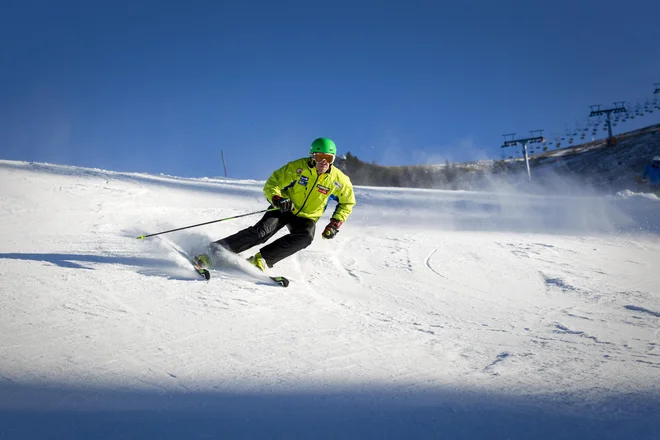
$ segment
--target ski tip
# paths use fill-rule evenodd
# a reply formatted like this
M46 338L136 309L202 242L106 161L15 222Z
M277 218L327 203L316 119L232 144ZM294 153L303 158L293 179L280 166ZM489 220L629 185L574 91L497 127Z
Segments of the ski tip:
M288 287L289 285L289 281L287 278L280 276L274 276L276 277L271 277L272 280L278 284L283 287Z

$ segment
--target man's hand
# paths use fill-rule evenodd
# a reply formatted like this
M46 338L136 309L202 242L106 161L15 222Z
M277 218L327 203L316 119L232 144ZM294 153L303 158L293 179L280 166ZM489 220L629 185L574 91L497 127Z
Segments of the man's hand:
M334 219L331 219L328 225L327 225L322 233L322 237L325 239L330 239L334 238L339 231L338 230L340 226L341 226L343 222L333 218Z
M273 206L277 207L281 212L288 212L292 210L292 202L289 198L284 198L278 195L275 195L272 200Z

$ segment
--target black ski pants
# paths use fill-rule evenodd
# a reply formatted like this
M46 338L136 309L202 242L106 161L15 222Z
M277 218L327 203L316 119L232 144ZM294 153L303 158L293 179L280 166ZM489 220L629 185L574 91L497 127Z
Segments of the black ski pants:
M287 225L290 233L261 248L260 253L270 268L281 260L309 246L313 241L315 230L315 221L297 216L290 212L284 213L278 210L267 211L256 224L215 242L214 243L227 249L237 254L255 246L266 242L281 229Z

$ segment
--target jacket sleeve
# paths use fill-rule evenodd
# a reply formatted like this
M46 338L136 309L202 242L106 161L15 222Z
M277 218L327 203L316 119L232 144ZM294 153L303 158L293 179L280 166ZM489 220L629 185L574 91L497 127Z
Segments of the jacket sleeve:
M354 192L350 178L343 181L342 190L338 196L338 203L333 213L332 218L336 219L342 222L346 221L351 213L353 208L356 203Z
M274 196L282 196L283 189L291 182L287 182L287 177L290 171L291 163L288 163L272 173L268 180L267 180L263 190L263 192L267 200L271 203Z

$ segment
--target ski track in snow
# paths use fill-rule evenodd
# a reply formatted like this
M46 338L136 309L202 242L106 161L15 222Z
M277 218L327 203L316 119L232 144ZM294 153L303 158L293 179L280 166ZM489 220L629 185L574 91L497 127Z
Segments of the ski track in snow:
M308 248L270 269L271 275L285 274L292 282L286 290L239 270L216 270L208 283L196 274L186 258L157 238L136 241L136 236L264 208L261 182L177 178L0 161L0 383L141 390L156 393L194 393L201 392L270 393L295 390L339 390L371 387L408 393L444 389L507 396L536 396L531 402L559 412L588 411L591 416L610 417L612 396L659 392L660 352L660 294L657 288L660 240L651 232L611 232L606 213L612 213L612 222L635 221L634 207L640 203L633 196L608 200L549 198L543 201L572 216L552 225L537 220L538 196L357 187L358 206L335 240L318 239ZM172 233L162 237L188 253L201 252L206 244L256 222L255 216ZM0 398L0 408L78 408L66 395L42 400ZM596 205L603 216L585 216L585 210L564 209L564 205ZM482 199L508 208L478 210ZM614 409L620 417L640 409L625 405ZM317 226L317 236L329 217L327 213Z

